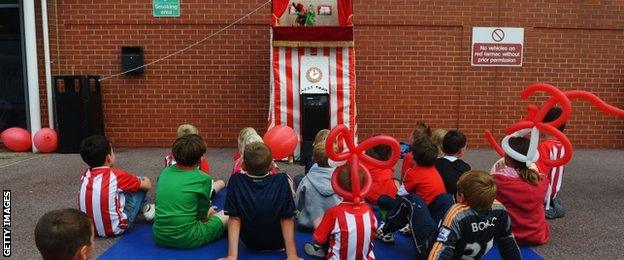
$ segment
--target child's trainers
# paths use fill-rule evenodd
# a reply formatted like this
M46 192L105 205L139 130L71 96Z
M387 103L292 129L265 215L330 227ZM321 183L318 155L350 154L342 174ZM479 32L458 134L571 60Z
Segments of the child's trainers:
M565 210L561 203L561 201L557 198L555 198L551 204L551 209L554 209L556 213L557 217L557 218L561 218L565 216Z
M304 250L307 255L316 257L320 258L324 258L327 256L326 255L322 247L319 245L315 243L306 242L304 245Z
M553 207L551 206L550 208L545 210L545 215L546 219L556 219L558 217L557 214L557 213Z
M385 234L383 230L385 223L382 223L378 229L377 232L377 236L383 243L390 244L394 244L395 242L395 240L394 233L389 233Z
M565 216L565 211L559 199L556 198L550 202L550 206L549 209L545 210L546 219L552 219L561 218Z
M147 222L152 222L155 216L155 206L156 205L152 204L145 203L141 211L142 211L144 217Z

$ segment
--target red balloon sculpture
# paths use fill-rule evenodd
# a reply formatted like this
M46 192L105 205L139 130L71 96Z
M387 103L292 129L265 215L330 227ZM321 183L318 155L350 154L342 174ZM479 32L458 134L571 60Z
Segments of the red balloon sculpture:
M546 166L555 167L565 164L571 160L573 154L572 145L568 138L560 131L556 129L567 121L571 113L572 108L570 99L579 99L584 100L594 105L607 114L624 117L624 110L615 107L608 104L590 92L579 90L568 91L564 92L552 85L543 83L539 83L528 86L522 93L521 98L525 100L529 98L536 92L543 91L552 95L540 109L534 105L529 105L527 109L527 117L523 120L508 127L504 133L508 135L502 142L503 148L498 144L490 131L485 130L485 136L490 144L501 157L507 153L516 160L534 162L537 157L531 156L538 153L536 144L539 139L539 131L546 132L558 139L563 146L566 152L562 158L555 160L548 158L541 159ZM529 129L531 133L531 142L535 144L530 146L528 154L523 158L516 158L520 156L507 146L505 140L512 136L523 136L529 133ZM556 120L546 123L541 122L550 109L558 104L562 107L562 113Z
M270 147L273 157L276 160L285 158L292 155L298 143L298 136L296 132L291 128L287 126L283 125L278 125L269 129L266 133L263 138L265 144Z
M370 189L372 184L371 174L362 163L380 168L393 168L400 156L400 145L395 139L389 136L376 136L369 139L356 146L354 143L354 133L348 129L345 125L338 125L332 129L328 135L325 148L328 158L334 161L347 161L348 163L335 169L332 176L332 186L335 192L347 201L351 201L357 203L361 202ZM365 154L366 150L378 145L387 145L391 147L392 151L390 158L384 162L373 158ZM338 176L344 167L351 167L350 171L351 177L351 190L350 192L342 188L338 183ZM338 140L343 140L348 150L340 153L334 152L334 145ZM363 188L359 180L359 172L358 168L362 168L365 174L365 183Z
M53 152L57 149L58 145L58 137L56 131L52 129L48 128L41 128L34 136L33 141L34 145L40 152L45 153L49 153Z
M27 151L31 148L32 142L30 132L25 129L17 127L13 127L7 129L0 134L0 138L1 138L5 146L10 150L16 152L22 152Z

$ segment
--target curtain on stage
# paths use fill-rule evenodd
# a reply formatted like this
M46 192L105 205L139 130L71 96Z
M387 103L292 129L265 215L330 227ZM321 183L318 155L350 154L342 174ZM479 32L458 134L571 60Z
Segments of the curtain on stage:
M284 13L287 9L289 5L290 0L273 0L272 3L272 11L271 26L275 26L279 25L279 19Z
M338 0L338 10L339 20L340 26L351 26L353 23L353 13L352 0Z

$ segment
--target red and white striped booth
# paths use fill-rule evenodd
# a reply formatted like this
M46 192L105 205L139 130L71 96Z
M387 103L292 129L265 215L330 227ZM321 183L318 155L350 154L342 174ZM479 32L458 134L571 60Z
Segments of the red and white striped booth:
M271 75L269 121L270 127L277 125L287 125L291 127L301 136L302 132L301 101L301 90L300 86L305 73L302 69L302 58L313 56L328 57L328 83L330 119L330 128L342 123L353 129L357 129L356 122L356 116L357 112L355 98L356 91L355 54L353 43L352 4L351 0L313 0L303 1L281 0L272 0L272 7L273 12L271 22ZM316 24L312 26L294 26L293 22L295 18L293 2L312 7L316 14ZM299 157L300 147L296 148L295 157Z

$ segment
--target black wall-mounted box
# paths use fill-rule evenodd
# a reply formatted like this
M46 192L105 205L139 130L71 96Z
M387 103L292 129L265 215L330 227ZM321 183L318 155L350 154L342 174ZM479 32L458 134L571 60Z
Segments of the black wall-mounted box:
M143 63L143 48L139 46L123 46L121 49L122 53L121 54L122 72L129 71L128 74L141 74L144 72Z

